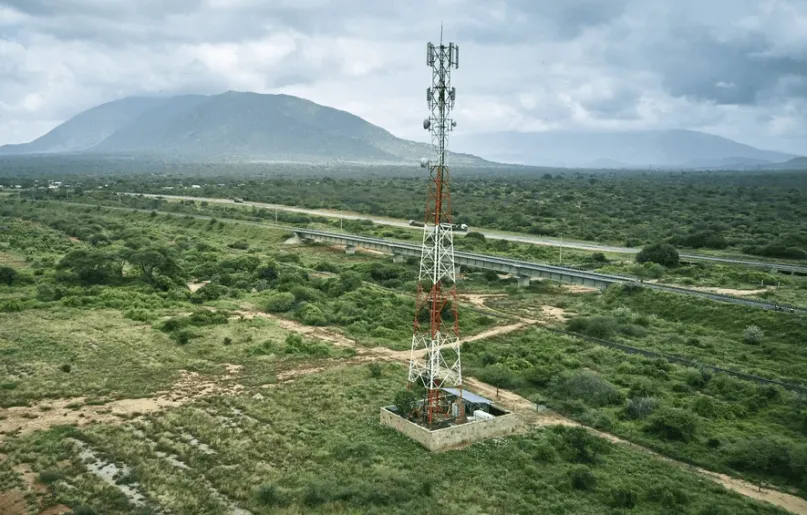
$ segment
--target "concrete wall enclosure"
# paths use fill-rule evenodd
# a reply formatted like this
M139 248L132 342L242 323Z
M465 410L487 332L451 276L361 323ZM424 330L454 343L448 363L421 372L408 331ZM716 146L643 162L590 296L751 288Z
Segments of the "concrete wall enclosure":
M517 431L519 427L519 419L513 414L507 411L502 415L486 420L476 420L461 424L435 430L431 430L408 420L396 414L394 406L380 408L380 423L385 426L391 427L418 442L430 451L439 451L473 443L484 439L508 435Z

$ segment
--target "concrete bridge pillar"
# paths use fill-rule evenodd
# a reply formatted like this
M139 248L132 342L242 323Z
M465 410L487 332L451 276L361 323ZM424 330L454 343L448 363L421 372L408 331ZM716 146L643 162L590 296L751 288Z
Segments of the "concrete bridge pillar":
M459 281L461 273L462 273L462 269L460 265L455 265L455 277L457 281Z
M404 263L406 260L405 256L401 254L397 254L393 253L392 262L396 264Z
M350 255L354 255L356 252L356 245L350 244L345 245L345 250L346 254Z
M526 275L516 274L518 288L519 287L525 288L530 286L530 276Z

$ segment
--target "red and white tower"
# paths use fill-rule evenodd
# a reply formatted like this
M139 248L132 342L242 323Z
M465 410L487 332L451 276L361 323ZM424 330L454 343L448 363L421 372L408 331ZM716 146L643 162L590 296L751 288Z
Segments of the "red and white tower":
M417 298L409 371L409 382L421 382L428 390L425 411L429 426L438 417L448 416L461 421L465 419L462 398L462 380L454 255L447 144L449 132L457 125L450 117L456 97L455 89L451 85L451 70L458 68L459 48L454 43L442 44L442 30L440 45L427 44L427 64L432 70L432 85L427 90L427 100L431 115L423 121L424 128L431 133L432 156L423 160L420 165L429 170L429 180ZM451 387L459 389L459 402L452 408L442 403L441 388Z

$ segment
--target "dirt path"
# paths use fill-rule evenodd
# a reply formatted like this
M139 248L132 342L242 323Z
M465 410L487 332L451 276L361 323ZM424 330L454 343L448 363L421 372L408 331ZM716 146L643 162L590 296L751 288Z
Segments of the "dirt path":
M792 513L799 515L807 515L807 500L770 488L761 488L747 481L709 471L698 467L690 466L608 433L585 427L591 433L617 444L629 446L633 449L652 456L658 459L696 473L722 485L726 488L747 497L767 502ZM526 428L554 425L581 426L578 422L551 411L538 411L535 404L513 392L497 388L472 378L465 378L464 383L469 390L492 399L514 412L524 423Z
M458 296L458 300L467 302L477 307L482 308L489 308L485 303L486 299L499 298L506 297L506 294L463 294Z
M746 296L759 295L776 289L772 287L768 287L760 289L750 290L713 287L692 287L688 287L695 290L726 295L739 296Z
M188 287L191 293L194 293L203 287L207 285L211 281L203 281L201 282L195 283L191 282L187 283L187 287Z
M717 287L697 286L686 286L670 283L660 283L657 279L645 281L651 283L688 289L705 292L725 295L738 296L748 296L757 295L776 290L776 288L772 286L756 289L737 289Z

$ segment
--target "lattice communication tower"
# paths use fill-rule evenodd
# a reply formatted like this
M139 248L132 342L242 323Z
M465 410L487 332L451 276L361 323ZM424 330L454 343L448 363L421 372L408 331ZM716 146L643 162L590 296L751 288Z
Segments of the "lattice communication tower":
M462 401L462 378L456 292L452 218L447 157L448 134L457 124L449 117L455 103L456 91L451 85L451 70L458 68L459 48L453 43L443 44L441 31L440 45L427 44L427 64L432 70L432 83L426 94L430 115L423 121L423 127L431 133L432 158L421 160L421 166L429 169L429 178L416 308L408 380L413 383L422 382L428 391L424 408L429 427L438 418L452 418L460 421L464 420L464 405ZM451 407L445 403L441 391L445 386L459 389L458 401Z

